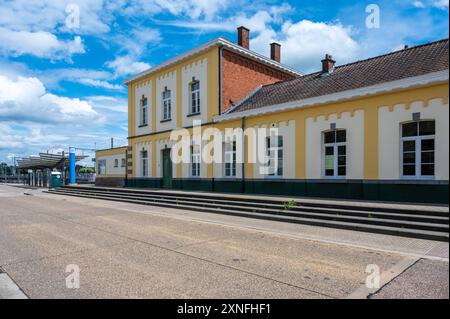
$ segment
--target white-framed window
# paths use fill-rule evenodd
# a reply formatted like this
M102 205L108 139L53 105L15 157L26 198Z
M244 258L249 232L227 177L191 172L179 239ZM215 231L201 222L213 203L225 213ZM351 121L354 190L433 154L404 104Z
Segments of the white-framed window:
M126 159L122 158L124 159L121 159L121 167L126 167Z
M323 132L323 177L328 178L345 178L347 174L347 138L345 129L337 129Z
M268 176L273 177L283 177L283 136L277 136L275 137L268 137L266 141L267 145L267 154L269 159L268 164Z
M200 173L201 155L201 149L199 145L195 145L195 144L191 146L191 176L194 177L200 177Z
M234 141L232 142L225 143L224 150L224 176L227 177L236 177L236 142Z
M140 125L143 126L148 125L148 99L143 94L142 97L140 101Z
M105 175L106 173L106 160L98 160L98 175Z
M196 114L200 113L200 82L198 81L193 81L190 85L190 92L191 96L190 103L190 114Z
M162 120L170 120L171 118L171 90L169 90L168 91L167 86L162 94Z
M144 177L148 177L149 174L147 173L149 172L148 167L148 151L144 149L141 152L141 162L142 176Z
M119 165L119 161L120 160L116 159L114 161L114 166L116 169Z
M401 166L402 178L409 179L429 179L434 178L435 174L435 120L420 120L401 124Z

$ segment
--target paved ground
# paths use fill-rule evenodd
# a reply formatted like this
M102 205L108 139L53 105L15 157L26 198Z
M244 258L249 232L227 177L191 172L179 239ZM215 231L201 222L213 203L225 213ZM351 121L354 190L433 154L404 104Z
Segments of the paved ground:
M383 288L372 297L407 297L448 298L448 245L436 242L243 218L155 207L45 194L39 191L0 186L0 267L29 298L365 298L379 289L366 287L367 269L379 269ZM68 265L76 265L80 271L80 289L68 289L66 283ZM421 286L416 280L419 275L421 279ZM432 262L433 267L423 263Z
M400 298L404 299L419 298L423 299L430 298L449 298L449 264L437 261L421 259L409 268L402 274L393 280L387 285L370 297L374 299L391 298Z

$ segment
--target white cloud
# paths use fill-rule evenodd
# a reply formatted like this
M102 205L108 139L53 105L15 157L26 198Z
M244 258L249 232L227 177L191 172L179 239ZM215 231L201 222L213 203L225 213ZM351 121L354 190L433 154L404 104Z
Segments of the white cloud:
M69 61L74 54L84 53L85 49L81 39L79 36L75 36L73 40L59 40L54 34L44 31L31 32L27 31L14 31L1 27L0 28L0 52L6 55L20 56L23 55L33 55L42 58L47 58L53 60L58 60L65 59Z
M146 70L152 67L148 64L143 62L136 61L130 56L119 56L115 60L106 62L106 66L114 70L115 77L120 77L137 74Z
M268 27L262 29L256 37L252 39L251 45L254 50L269 57L270 51L269 44L274 41L282 44L282 62L303 72L311 72L319 69L321 60L327 52L331 54L338 63L342 64L353 61L357 58L360 49L358 43L351 37L351 29L338 23L334 24L303 20L296 23L286 22L279 33Z
M434 1L433 5L438 8L441 9L447 9L448 11L449 7L449 0L436 0L438 1Z
M114 75L110 72L101 70L70 68L62 68L60 69L54 69L34 72L33 76L37 76L48 89L56 89L61 90L60 83L63 81L77 83L92 87L103 88L110 90L124 90L123 86L118 84L114 84L109 81Z
M78 80L78 82L85 85L99 88L103 88L111 90L122 90L125 88L121 85L116 84L112 84L106 81L100 80L91 79L87 78L82 78Z
M98 123L102 120L100 116L92 107L88 102L75 98L69 98L47 93L44 86L40 80L36 78L18 76L17 79L11 79L0 74L0 121L28 122L45 123L61 123L82 124L88 121L94 123Z
M51 32L58 31L81 34L99 34L108 32L110 30L108 24L113 18L112 13L124 2L111 0L65 0L61 1L49 0L37 0L33 1L25 0L16 0L12 1L3 1L0 7L0 15L2 18L0 22L0 26L7 27L12 30L19 31L47 31ZM70 13L65 10L69 4L76 5L79 10L80 16L80 23L79 28L71 29L66 26L66 19Z
M414 7L419 8L424 8L426 7L424 3L421 1L414 1L413 4Z
M164 12L168 12L173 15L180 16L185 16L193 19L204 18L207 20L211 20L217 12L226 8L233 2L229 0L134 0L129 3L124 10L125 13L129 15L155 15Z

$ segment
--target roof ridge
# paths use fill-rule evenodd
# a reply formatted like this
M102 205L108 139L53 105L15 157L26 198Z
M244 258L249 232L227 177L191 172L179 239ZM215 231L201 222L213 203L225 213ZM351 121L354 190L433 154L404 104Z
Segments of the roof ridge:
M340 68L351 65L376 59L396 54L407 51L411 51L411 50L427 46L429 46L442 42L449 41L449 38L439 40L425 43L410 47L405 48L398 50L386 53L381 55L375 56L360 60L337 66L336 68Z
M448 42L450 38L446 38L434 41L425 43L410 47L399 50L368 58L356 61L341 65L336 66L336 69L342 68L348 66L373 60L376 59L381 58L392 55L401 53L402 52L408 51L419 48L436 44L442 42ZM268 87L278 85L282 83L285 83L292 82L301 78L314 75L317 74L321 74L321 71L317 71L311 73L305 74L295 78L264 85L261 87Z

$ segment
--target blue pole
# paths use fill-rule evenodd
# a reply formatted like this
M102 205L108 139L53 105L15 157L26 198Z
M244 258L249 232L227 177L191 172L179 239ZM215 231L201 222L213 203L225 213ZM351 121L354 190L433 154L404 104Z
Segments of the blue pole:
M75 164L76 160L75 159L75 148L71 147L69 149L69 171L70 179L69 183L73 185L74 184L76 183Z

